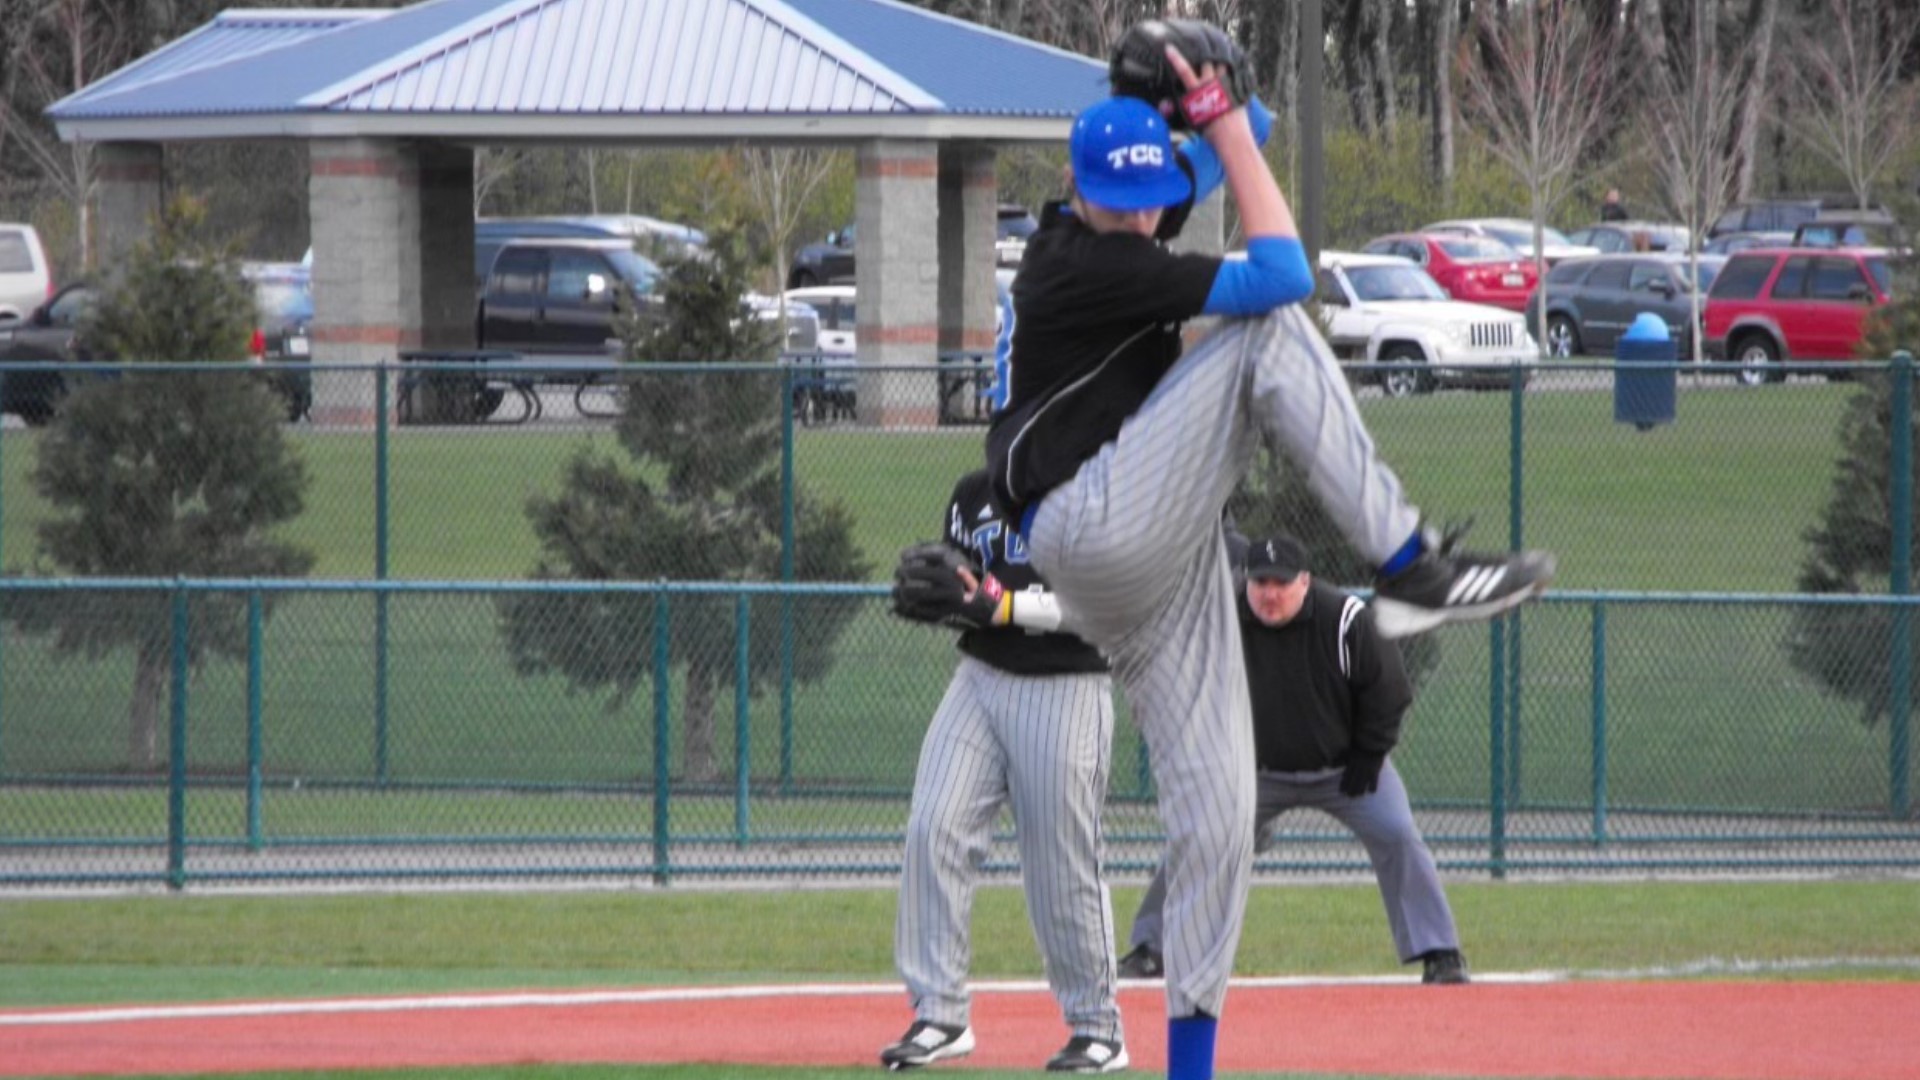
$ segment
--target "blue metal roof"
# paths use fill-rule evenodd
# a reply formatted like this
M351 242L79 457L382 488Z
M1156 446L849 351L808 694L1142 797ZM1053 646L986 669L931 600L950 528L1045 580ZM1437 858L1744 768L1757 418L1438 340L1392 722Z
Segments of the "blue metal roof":
M191 129L211 136L301 132L297 120L329 117L327 132L349 131L354 117L382 120L391 134L397 118L547 116L607 118L774 115L1066 118L1104 94L1104 64L889 0L430 0L399 10L315 12L233 11L48 109L65 134L84 134L91 123L117 121L111 137L124 137L143 120L278 117L279 127L240 123ZM461 135L478 138L494 129L462 128ZM424 122L416 133L440 134Z

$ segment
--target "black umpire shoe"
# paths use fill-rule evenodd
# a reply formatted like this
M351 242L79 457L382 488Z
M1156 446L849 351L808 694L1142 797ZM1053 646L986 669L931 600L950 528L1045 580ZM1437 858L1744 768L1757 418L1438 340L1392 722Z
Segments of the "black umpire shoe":
M1376 579L1374 608L1377 629L1384 638L1399 638L1427 631L1446 623L1486 619L1506 611L1543 592L1556 570L1555 558L1548 552L1478 553L1459 551L1455 545L1465 528L1450 532L1436 542L1429 536L1427 549L1410 565L1394 574Z
M1470 982L1467 966L1463 956L1457 949L1430 950L1422 956L1423 964L1422 984L1442 985L1466 984Z
M899 1041L883 1049L879 1059L888 1069L896 1071L923 1066L939 1060L964 1056L975 1048L975 1039L970 1027L941 1025L917 1019Z
M1137 946L1119 961L1117 971L1119 978L1140 979L1161 978L1164 974L1164 967L1162 955L1144 943Z
M1130 1061L1122 1043L1076 1034L1046 1065L1046 1071L1087 1074L1115 1072L1125 1069Z

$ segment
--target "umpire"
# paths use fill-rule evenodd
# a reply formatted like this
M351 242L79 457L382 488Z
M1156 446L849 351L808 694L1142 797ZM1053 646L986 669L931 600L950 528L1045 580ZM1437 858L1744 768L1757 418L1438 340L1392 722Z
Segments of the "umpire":
M1379 636L1370 609L1356 597L1313 579L1304 547L1291 536L1280 535L1248 545L1245 561L1246 585L1238 606L1251 698L1258 768L1255 832L1261 851L1270 845L1269 828L1284 811L1297 807L1321 808L1354 833L1364 845L1376 876L1397 951L1403 963L1422 960L1425 983L1466 983L1468 976L1455 925L1430 852L1415 826L1406 789L1389 758L1413 695L1399 651ZM1161 928L1166 876L1163 865L1147 889L1131 930L1132 951L1120 963L1122 977L1161 976Z

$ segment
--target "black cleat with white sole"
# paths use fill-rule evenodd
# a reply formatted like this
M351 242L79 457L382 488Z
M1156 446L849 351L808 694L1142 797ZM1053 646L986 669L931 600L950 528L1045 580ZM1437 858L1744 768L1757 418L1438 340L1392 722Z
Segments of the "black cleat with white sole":
M1085 1074L1111 1073L1125 1069L1130 1061L1122 1043L1076 1034L1046 1065L1046 1071Z
M880 1054L881 1063L890 1070L896 1071L924 1066L936 1061L964 1056L975 1048L975 1039L970 1027L935 1024L924 1020L916 1020L899 1041L883 1049Z
M1542 593L1555 575L1556 561L1551 553L1535 550L1512 553L1476 553L1457 550L1459 530L1433 543L1413 563L1396 574L1376 579L1374 607L1376 625L1383 638L1399 638L1421 633L1445 624L1492 618Z

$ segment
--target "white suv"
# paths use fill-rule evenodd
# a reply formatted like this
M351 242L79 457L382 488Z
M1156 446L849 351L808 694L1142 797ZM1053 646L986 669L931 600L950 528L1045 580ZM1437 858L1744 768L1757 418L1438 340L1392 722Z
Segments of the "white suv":
M1497 389L1509 387L1514 366L1537 360L1539 351L1520 314L1505 309L1452 300L1424 270L1402 257L1329 251L1321 253L1316 296L1334 353L1344 361L1391 365L1355 373L1362 383L1377 383L1391 397L1430 392L1443 385Z
M26 319L34 310L51 299L54 293L49 265L36 230L28 224L0 223L0 322Z

